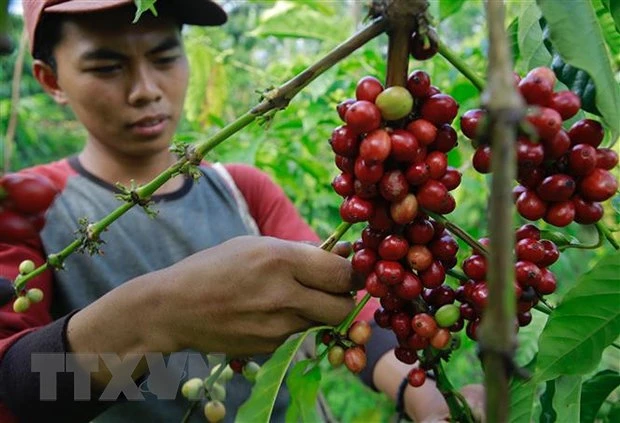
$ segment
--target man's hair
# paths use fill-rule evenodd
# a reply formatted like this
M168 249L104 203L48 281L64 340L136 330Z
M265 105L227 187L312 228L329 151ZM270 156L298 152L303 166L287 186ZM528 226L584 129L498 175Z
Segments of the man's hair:
M54 55L54 50L60 41L61 41L63 24L66 18L63 14L56 14L48 13L43 16L37 28L34 43L33 57L47 64L56 72L57 68L57 64Z

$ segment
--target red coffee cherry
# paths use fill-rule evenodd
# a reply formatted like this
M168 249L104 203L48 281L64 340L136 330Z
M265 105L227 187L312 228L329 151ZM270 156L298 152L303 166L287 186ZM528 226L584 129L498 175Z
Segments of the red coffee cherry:
M424 98L427 94L430 88L431 83L429 74L422 70L414 70L408 77L406 86L414 98Z
M374 269L374 267L378 258L374 250L367 248L363 248L355 253L352 258L352 268L357 272L366 275L370 274Z
M530 189L535 190L542 182L546 175L545 170L541 167L537 167L531 168L518 166L518 174L517 181L523 186Z
M385 329L390 327L390 325L391 313L388 311L380 308L374 311L374 319L378 326Z
M357 135L345 124L334 129L331 135L330 144L334 152L338 155L346 157L355 157L358 153L358 142Z
M549 140L555 137L562 127L562 119L558 112L553 109L546 107L540 107L534 109L529 112L526 118L536 129L540 137L544 140Z
M357 101L354 99L348 99L341 101L337 106L337 112L340 118L344 123L345 120L345 116L346 112L351 105Z
M430 180L420 186L416 197L420 206L431 211L441 213L442 210L449 201L449 194L445 186L439 182L434 180Z
M598 147L604 138L604 129L600 122L590 119L582 119L572 125L568 132L570 138L573 145L578 144L588 144L594 147Z
M546 81L552 86L555 86L556 81L556 77L554 71L548 67L544 66L540 66L542 67L537 67L532 69L528 71L526 77L532 77L540 78Z
M485 282L479 282L474 285L471 290L470 298L471 300L471 304L476 312L481 312L486 306L488 302L488 288Z
M575 222L582 224L592 224L598 222L602 217L604 213L603 207L600 203L596 202L589 202L584 200L579 196L575 195L572 199L575 211L575 216L574 218Z
M375 250L377 250L380 243L386 235L381 231L379 231L370 227L366 227L362 232L362 239L366 247Z
M390 155L392 143L389 134L384 129L377 129L367 134L365 138L361 142L359 146L359 156L369 165L382 162Z
M416 119L409 123L406 129L413 134L418 141L423 145L428 145L434 142L437 135L437 127L432 123L428 120L424 119Z
M426 99L422 105L421 112L422 117L427 120L436 125L447 124L451 123L458 113L458 104L451 96L444 94L436 94Z
M367 361L366 353L364 351L361 347L356 346L346 350L344 356L344 362L346 367L353 373L359 373L365 368Z
M481 121L485 118L486 114L485 110L479 109L473 109L468 111L462 115L460 123L461 125L461 129L464 135L473 140L477 138L478 132L478 128Z
M398 347L394 351L396 358L400 361L406 364L413 364L418 361L418 358L415 350L410 348Z
M344 173L353 174L354 172L354 168L355 160L352 158L339 155L335 155L335 163L338 168L339 169Z
M426 162L412 163L406 170L405 175L407 182L412 185L421 185L428 181L430 177L430 168Z
M540 268L535 264L531 262L525 261L517 261L515 265L516 280L521 287L535 286L538 282L542 276Z
M437 330L437 331L430 339L430 343L434 348L439 349L445 349L449 344L451 339L451 335L449 330L445 328L442 328Z
M553 138L545 140L541 140L544 146L545 154L545 159L550 160L559 158L565 154L569 149L571 145L571 141L569 137L567 132L562 128Z
M425 291L429 291L428 299L428 303L433 306L439 308L445 305L453 304L456 298L456 293L450 286L444 285L439 286L439 287Z
M473 166L475 170L482 174L486 174L491 172L491 150L490 146L486 145L477 148L473 157Z
M545 249L545 255L544 259L540 262L538 264L541 268L550 266L558 260L560 254L558 249L556 245L552 241L548 240L541 240L541 243Z
M402 171L398 170L393 170L385 173L379 183L379 190L383 198L391 202L398 202L405 198L409 192L409 185Z
M587 144L576 144L571 149L568 156L568 162L571 175L586 175L592 172L597 166L597 152L595 148Z
M533 142L524 138L520 138L517 142L517 162L520 167L530 168L534 168L542 164L544 157L544 149L542 144Z
M442 152L437 151L433 151L426 156L425 163L428 165L430 178L436 180L441 178L445 175L448 166L448 162L446 154Z
M383 297L387 295L389 291L389 287L385 283L381 282L375 272L370 272L366 278L365 283L365 288L368 293L372 296L378 298Z
M371 200L376 198L379 194L379 190L376 184L372 184L364 183L358 179L353 178L354 182L353 183L353 188L354 194L363 199L367 200Z
M374 212L370 219L368 221L368 226L377 231L387 232L391 230L395 223L391 218L390 209L389 210L390 205L386 202L378 200L373 203L375 203Z
M448 166L447 170L443 177L438 180L445 186L448 191L451 191L455 189L460 185L462 177L461 173L456 169L450 166Z
M536 191L540 198L545 201L552 201L556 202L561 201L566 201L571 198L571 197L575 191L576 185L575 180L570 176L562 174L555 174L544 179Z
M572 201L568 200L551 204L548 208L544 220L550 224L559 227L563 227L573 222L575 215L575 209L574 205Z
M528 104L535 105L545 106L550 103L553 91L553 84L548 79L535 75L528 75L519 82L518 87L521 94Z
M518 241L527 238L531 238L535 240L540 240L540 236L541 234L539 229L535 226L531 224L526 224L519 227L515 233L516 239Z
M405 272L403 266L399 263L395 261L379 260L375 266L375 272L377 276L381 282L387 285L395 285L401 283L403 280Z
M469 338L475 341L477 340L477 336L478 336L477 332L480 322L480 320L473 320L469 322L468 323L466 327L466 333Z
M390 134L391 144L391 157L398 162L405 162L410 163L416 158L420 145L418 141L411 132L400 129L396 129Z
M619 160L618 153L612 149L606 148L599 148L596 150L597 158L596 167L601 168L607 170L611 170L615 168L618 164Z
M14 243L31 239L35 239L38 237L38 233L31 222L23 216L10 210L6 209L4 210L0 210L0 242Z
M530 324L532 319L532 314L529 312L524 312L522 313L518 313L517 316L518 324L521 328Z
M541 278L534 287L539 294L544 295L548 295L554 293L557 287L557 283L554 273L545 268L541 270Z
M413 58L417 60L427 60L436 54L438 49L437 36L435 29L429 28L426 34L421 34L417 32L413 32L410 42L410 53Z
M516 208L520 215L527 219L535 221L544 217L547 210L547 203L538 197L534 191L528 190L520 195L516 202Z
M361 78L357 84L355 94L356 92L356 98L359 102L359 100L363 100L374 103L376 98L384 89L383 85L377 78L370 76L366 76Z
M435 260L427 269L418 273L424 287L427 288L436 288L440 286L445 280L445 269L441 261Z
M419 271L423 271L429 268L433 262L433 256L429 249L424 245L412 245L409 249L407 253L407 261L410 267L414 270Z
M404 225L410 222L417 216L419 207L417 199L414 194L407 194L402 200L392 203L390 207L390 214L395 223L402 225Z
M341 205L340 212L341 217L345 222L354 223L366 221L373 215L373 203L355 195L345 199Z
M567 120L576 115L581 107L581 102L579 96L572 92L567 90L553 93L550 100L549 106L557 111L561 116L563 120Z
M391 319L390 325L392 329L398 338L407 338L412 330L410 324L410 318L408 313L404 312L398 312L393 315Z
M53 201L58 191L50 179L42 175L24 172L17 173L9 173L0 178L0 186L12 203L12 209L20 213L31 214L36 214L45 212Z
M389 291L386 295L380 298L380 304L387 310L394 312L401 311L406 304L404 300L391 291Z
M579 192L582 198L589 201L597 201L602 202L612 197L618 189L618 182L614 176L608 171L597 167L594 171L582 179L579 188Z
M446 153L453 149L457 145L458 137L456 132L452 126L448 124L443 124L438 126L437 130L437 134L433 145L436 151L440 151Z
M452 236L448 234L444 234L438 239L434 240L429 246L432 254L434 258L444 261L449 261L456 256L459 248L458 244Z
M414 387L418 387L422 386L425 382L426 378L426 374L424 370L420 368L414 368L409 372L407 376L409 384Z
M487 266L486 259L481 255L476 255L471 256L463 261L462 269L466 275L470 278L474 280L483 280L486 278Z
M367 321L363 320L359 320L354 322L351 326L348 331L348 338L356 344L359 345L363 345L367 344L371 337L372 333L371 327Z
M394 289L394 292L401 298L405 300L412 300L419 297L422 291L423 287L421 281L419 277L409 272L405 272L405 274L402 283L398 284Z
M367 133L379 128L381 123L381 113L377 106L371 102L363 100L354 103L350 106L345 115L345 120L349 128L356 133Z
M517 242L516 247L516 255L518 260L528 261L536 264L545 258L545 250L543 245L537 240L530 238L526 238Z
M430 338L437 332L438 328L436 322L432 316L426 313L417 313L411 321L411 326L414 331L420 336L426 338Z
M381 258L385 260L397 261L406 256L409 248L409 243L401 236L392 234L385 237L379 246L378 252Z
M405 228L405 233L406 237L410 242L412 244L417 244L424 245L429 243L433 239L435 231L433 224L427 219L422 219L418 218L410 224Z
M347 197L353 195L355 192L353 184L354 184L354 179L353 175L344 173L335 177L331 184L335 192L339 195L343 197Z
M355 160L354 169L354 173L356 178L361 182L365 184L374 184L380 181L381 177L383 176L384 170L382 163L373 164L369 164L359 157Z

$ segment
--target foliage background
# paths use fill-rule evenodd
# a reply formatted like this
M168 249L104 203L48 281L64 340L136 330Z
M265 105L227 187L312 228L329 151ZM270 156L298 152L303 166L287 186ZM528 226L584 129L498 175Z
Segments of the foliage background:
M188 142L204 139L257 103L262 91L281 84L319 58L362 25L366 9L362 1L276 0L270 1L221 1L229 13L229 23L221 28L184 28L186 47L192 68L185 117L178 131L178 139ZM364 75L385 76L387 37L382 36L369 43L319 78L292 101L291 105L267 124L250 126L219 147L206 158L211 161L248 163L266 171L281 185L305 218L321 237L326 237L340 221L338 210L340 199L330 188L331 179L338 173L327 141L333 128L340 124L335 108L338 102L353 95L356 82ZM20 87L19 118L10 170L15 170L61 158L80 150L85 134L69 110L58 106L39 88L30 71L31 59L26 58ZM441 40L455 50L480 76L485 74L486 34L482 2L476 0L430 1ZM342 369L325 372L322 387L336 418L344 422L387 421L394 408L387 398L372 392ZM473 150L465 138L459 140L459 148L450 154L450 164L464 172L463 185L455 192L459 208L449 217L476 237L485 236L488 184L487 178L470 170L470 158ZM544 49L539 21L530 18L540 12L533 0L507 3L507 24L512 39L515 69L522 74L532 67L550 64L551 57ZM461 113L479 105L479 96L474 86L440 56L423 63L411 63L410 70L421 68L430 73L433 84L459 101ZM550 299L553 303L572 287L576 278L592 266L593 262L608 251L607 247L595 251L569 250L553 268L560 282L558 292ZM456 386L482 380L474 343L463 337L462 347L446 367ZM592 0L618 81L620 73L620 34L601 0ZM13 69L17 53L0 61L0 134L5 135L9 115ZM538 335L544 326L545 316L536 312L534 323L520 332L519 364L525 365L536 352ZM618 396L613 393L600 414L602 421L611 421L620 414L620 406L612 400ZM586 242L594 240L595 232L573 223L566 231ZM619 370L619 354L607 352L601 367ZM18 41L22 28L21 17L14 15L9 22L13 38ZM610 226L618 226L617 195L606 216ZM349 240L355 240L361 229L357 227L348 234ZM460 259L469 254L469 249L461 244Z

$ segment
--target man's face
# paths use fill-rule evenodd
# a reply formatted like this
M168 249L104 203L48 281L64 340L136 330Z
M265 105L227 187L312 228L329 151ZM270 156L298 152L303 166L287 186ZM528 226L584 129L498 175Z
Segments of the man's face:
M64 22L61 40L54 52L57 65L57 83L65 99L89 133L89 142L94 143L100 151L119 157L142 157L160 153L167 149L180 118L188 82L188 65L177 23L167 19L143 18L136 24L131 24L132 15L128 10L123 9L83 16Z

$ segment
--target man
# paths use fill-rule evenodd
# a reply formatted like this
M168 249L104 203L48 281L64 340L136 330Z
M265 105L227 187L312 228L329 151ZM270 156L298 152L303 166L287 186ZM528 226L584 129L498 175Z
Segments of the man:
M336 325L352 310L353 300L346 294L356 287L348 260L296 241L318 241L282 192L263 173L246 166L215 167L202 165L199 184L181 175L168 181L153 198L159 214L155 222L136 206L104 232L105 256L71 255L63 271L48 271L29 286L42 288L45 300L23 314L14 314L9 303L0 310L0 416L29 422L51 416L60 421L179 421L189 404L180 395L173 401L119 401L115 404L95 400L122 369L122 360L101 362L94 367L85 354L114 353L121 357L155 351L165 353L190 350L244 357L271 352L292 334L321 323ZM41 265L47 254L59 251L73 239L77 221L83 216L95 222L117 207L114 184L147 183L176 160L168 149L182 112L189 71L180 32L181 24L220 25L226 21L226 13L211 0L158 0L158 18L148 14L132 25L135 9L132 0L23 0L25 23L30 37L34 76L58 104L69 105L89 133L84 148L77 156L28 170L52 179L59 192L46 214L46 223L37 241L0 245L0 275L5 285L15 278L19 262L29 258ZM79 370L90 375L92 401L74 401L74 374L58 373L56 402L39 401L40 376L30 368L32 353L77 353ZM232 421L237 407L248 397L250 385L234 378L227 391L227 420ZM286 392L282 392L276 405L274 420L283 420L287 401ZM393 395L402 375L377 384ZM138 381L148 371L146 360L140 360L132 376ZM390 347L382 343L377 358Z

